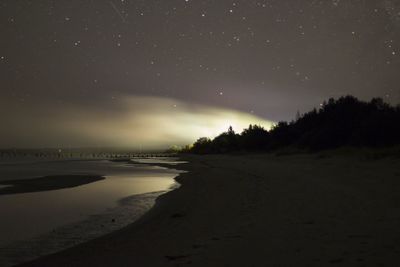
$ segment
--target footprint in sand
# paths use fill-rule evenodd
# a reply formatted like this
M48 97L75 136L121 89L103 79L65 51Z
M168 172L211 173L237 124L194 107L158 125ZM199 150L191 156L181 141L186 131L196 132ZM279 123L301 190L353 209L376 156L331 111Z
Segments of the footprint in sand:
M171 215L171 218L180 218L185 216L185 214L183 213L175 213Z
M341 258L337 258L339 259L333 259L329 261L329 262L333 264L340 263L341 263L345 260Z
M207 246L208 245L197 244L193 244L192 247L193 249L197 249L206 248Z
M184 259L190 256L191 255L168 255L164 257L170 261L174 261Z

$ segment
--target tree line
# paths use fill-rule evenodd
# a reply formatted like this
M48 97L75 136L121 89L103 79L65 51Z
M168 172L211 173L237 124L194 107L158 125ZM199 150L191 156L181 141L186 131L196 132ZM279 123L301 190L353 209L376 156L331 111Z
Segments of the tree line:
M269 130L257 125L251 125L240 134L235 133L231 126L230 128L213 139L201 137L191 146L186 147L183 152L202 154L219 153L226 153L238 151L271 151L289 147L305 150L314 151L337 148L345 146L364 147L380 147L391 146L400 144L400 105L395 107L386 103L380 98L374 98L369 102L361 101L352 96L346 96L338 99L330 99L322 104L321 108L312 110L302 115L298 114L295 120L288 122L279 122Z

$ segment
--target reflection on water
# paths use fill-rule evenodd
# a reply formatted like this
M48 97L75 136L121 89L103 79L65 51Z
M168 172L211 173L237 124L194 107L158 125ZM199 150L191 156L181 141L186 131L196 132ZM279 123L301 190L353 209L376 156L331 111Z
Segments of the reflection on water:
M181 161L177 158L165 157L157 157L153 158L138 158L132 159L132 162L142 163L151 164L156 164L160 163L170 165L176 165L184 163L186 163L185 161Z
M167 189L173 185L174 174L158 174L158 176L153 176L144 177L132 175L126 175L106 176L105 180L81 186L74 188L42 192L0 196L0 210L1 212L0 229L8 229L0 236L0 246L6 242L34 236L52 229L64 224L69 223L83 219L86 215L99 213L106 209L116 205L118 200L131 195L163 190Z
M170 189L175 183L173 178L178 175L179 171L151 166L140 166L131 164L111 163L106 161L90 162L79 161L75 162L62 162L42 163L19 166L20 172L14 166L0 170L0 180L27 178L30 168L34 174L31 178L44 175L61 174L93 173L104 175L107 179L73 188L50 191L0 196L0 248L18 240L25 240L54 231L63 226L74 223L87 220L90 215L101 214L112 210L116 211L119 201L130 196L152 192L164 191ZM149 202L153 203L155 197L160 194L156 194L141 199L141 209L150 207ZM135 205L131 206L129 211L134 213ZM130 222L136 219L132 213L133 218ZM113 217L119 216L113 213ZM11 168L15 168L14 173Z

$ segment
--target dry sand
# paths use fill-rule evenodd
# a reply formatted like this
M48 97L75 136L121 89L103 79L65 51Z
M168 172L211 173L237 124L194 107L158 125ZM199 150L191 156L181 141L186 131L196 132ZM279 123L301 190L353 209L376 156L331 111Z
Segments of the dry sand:
M361 159L355 156L319 158L315 155L301 156L290 156L248 155L244 156L194 156L186 158L191 163L178 167L190 171L177 177L182 187L159 198L155 207L137 222L119 231L59 253L45 257L25 265L28 266L258 266L400 266L400 159L390 158L375 160Z

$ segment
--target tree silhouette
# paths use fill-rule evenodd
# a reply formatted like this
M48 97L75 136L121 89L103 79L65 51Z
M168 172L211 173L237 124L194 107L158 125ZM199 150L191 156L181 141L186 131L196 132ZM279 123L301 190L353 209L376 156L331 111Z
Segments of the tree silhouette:
M400 105L393 107L386 103L380 98L375 98L368 102L363 102L352 96L345 96L336 100L332 98L322 104L320 110L314 109L302 115L298 112L294 121L290 122L280 122L268 131L257 125L251 125L239 135L230 126L227 132L222 133L212 140L205 137L198 139L192 148L185 150L194 153L225 153L237 151L269 151L287 147L291 147L310 150L334 149L342 146L371 147L380 147L400 144Z

